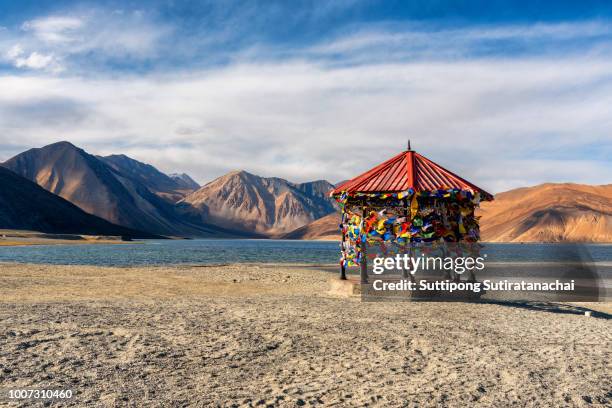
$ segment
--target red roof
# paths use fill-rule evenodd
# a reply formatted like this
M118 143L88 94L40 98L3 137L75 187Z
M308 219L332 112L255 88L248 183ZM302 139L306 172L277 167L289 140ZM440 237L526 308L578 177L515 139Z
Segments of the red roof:
M468 190L474 192L481 192L485 196L491 196L490 194L423 156L411 150L407 150L364 173L344 183L333 190L333 194L339 194L343 192L354 193L395 192L405 191L412 188L415 192L453 189Z

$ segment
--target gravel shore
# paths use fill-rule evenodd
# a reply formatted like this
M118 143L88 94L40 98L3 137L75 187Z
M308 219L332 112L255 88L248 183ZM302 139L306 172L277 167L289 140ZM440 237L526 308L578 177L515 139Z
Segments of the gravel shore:
M449 303L363 303L356 299L336 298L327 294L331 274L317 268L294 265L232 265L213 267L108 268L81 266L23 265L0 265L0 388L46 388L73 389L75 397L60 404L79 406L312 406L511 406L612 406L612 320L606 312L589 318L575 305L556 305Z

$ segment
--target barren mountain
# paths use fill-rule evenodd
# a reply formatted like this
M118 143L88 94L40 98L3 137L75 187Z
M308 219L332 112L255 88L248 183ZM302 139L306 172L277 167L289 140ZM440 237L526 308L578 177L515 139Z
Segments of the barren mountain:
M339 225L341 221L341 213L334 212L303 226L281 236L281 238L286 239L322 240L336 240L340 239L340 232Z
M200 185L188 175L184 173L171 173L167 175L176 182L181 189L194 191L200 188Z
M199 187L188 175L184 174L179 178L172 177L161 172L151 165L136 160L122 154L118 155L112 155L103 157L96 156L101 160L120 173L125 175L146 187L154 193L172 203L175 203ZM191 180L196 186L187 186L189 183L185 180Z
M477 213L482 216L480 221L482 241L491 242L612 242L612 185L596 186L573 184L544 184L533 187L521 188L497 194L494 201L482 203ZM340 234L337 227L340 217L332 214L284 235L287 239L340 239Z
M242 171L234 171L205 185L178 203L187 213L196 214L208 222L230 228L251 231L272 236L293 230L335 211L334 203L326 196L333 187L330 183L323 181L295 184L279 178L264 178Z
M35 183L0 166L0 220L0 229L25 229L57 234L77 234L125 236L135 238L153 238L153 235L112 224L98 217L88 214L73 204L47 191Z
M479 212L481 219L481 233L483 241L496 242L612 242L612 185L595 186L575 184L552 184L548 183L532 187L520 188L495 195L495 201L483 203Z
M40 148L31 149L14 157L2 165L22 176L35 182L45 189L66 199L90 214L96 215L113 223L144 231L165 235L198 236L214 234L227 235L228 231L222 231L216 227L207 225L199 221L192 223L178 214L174 205L161 198L150 190L139 178L125 172L118 166L112 166L68 142L59 142Z

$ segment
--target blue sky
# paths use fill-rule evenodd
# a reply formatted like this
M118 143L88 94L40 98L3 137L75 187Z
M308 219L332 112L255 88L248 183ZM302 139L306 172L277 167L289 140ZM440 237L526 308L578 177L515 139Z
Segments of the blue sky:
M202 183L236 168L297 181L320 178L336 181L353 176L402 149L409 137L418 151L493 191L550 181L610 183L612 147L612 2L581 1L477 2L444 1L384 2L343 0L335 2L211 1L106 2L26 1L0 3L0 161L24 149L66 139L96 154L124 153L153 164L164 171L187 171Z

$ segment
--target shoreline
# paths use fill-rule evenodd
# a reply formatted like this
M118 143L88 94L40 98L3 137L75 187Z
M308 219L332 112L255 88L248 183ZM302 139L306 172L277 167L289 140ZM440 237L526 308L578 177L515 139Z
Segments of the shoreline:
M59 245L115 244L136 243L141 243L141 240L135 241L124 240L119 236L106 236L96 235L74 234L60 234L23 230L14 230L0 229L0 247L19 246Z
M0 239L0 247L29 246L40 246L63 245L84 245L107 244L133 244L144 243L141 241L130 241L94 239L74 240L46 239L40 239L16 240L12 241L8 240Z
M0 247L17 246L44 245L69 245L92 244L142 243L144 240L124 241L118 236L95 236L79 234L58 234L24 230L14 230L0 229ZM584 241L523 241L519 242L511 241L481 241L480 243L484 245L510 244L515 245L561 244L579 244L610 246L612 242ZM273 240L285 241L331 242L341 241L341 236L326 235L312 239L287 239L275 237L259 238L249 238L253 240L275 241ZM217 240L215 239L240 240L245 239L240 237L232 238L223 238L205 237L199 238L167 237L167 239L189 240L206 239Z
M0 247L27 246L54 245L80 245L103 244L143 244L145 240L124 241L119 238L115 239L86 238L80 239L35 238L27 238L15 240L10 240L6 238L0 238ZM482 242L483 245L492 244L532 245L547 244L551 245L556 244L564 245L571 244L576 244L610 246L612 242L583 242L562 241L558 242ZM334 242L337 240L331 239L305 239L297 240L275 239L281 241L295 241L318 242ZM261 240L269 241L274 239L262 238ZM214 240L217 238L201 238ZM191 238L188 240L196 240Z

